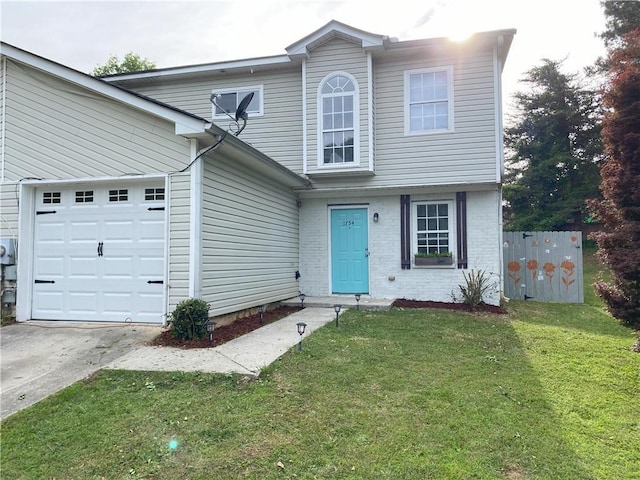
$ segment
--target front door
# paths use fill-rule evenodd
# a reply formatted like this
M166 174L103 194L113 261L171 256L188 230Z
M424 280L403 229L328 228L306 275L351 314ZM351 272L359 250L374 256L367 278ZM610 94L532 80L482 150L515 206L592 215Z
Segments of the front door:
M365 294L369 292L368 251L368 217L366 208L331 209L331 258L332 280L332 292L340 294L349 293L361 293Z

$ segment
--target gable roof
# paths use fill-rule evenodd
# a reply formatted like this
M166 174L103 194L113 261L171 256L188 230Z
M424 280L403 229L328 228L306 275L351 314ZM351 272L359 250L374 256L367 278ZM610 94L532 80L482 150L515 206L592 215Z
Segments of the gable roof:
M385 43L389 41L389 37L360 30L335 20L332 20L319 29L308 35L286 48L287 53L291 58L304 57L308 56L310 51L335 38L341 38L359 44L363 49L367 49L383 47Z
M80 86L111 99L125 104L158 117L162 118L175 124L175 133L179 135L202 134L211 126L211 122L205 119L185 111L115 85L101 79L89 75L6 43L0 41L0 55Z

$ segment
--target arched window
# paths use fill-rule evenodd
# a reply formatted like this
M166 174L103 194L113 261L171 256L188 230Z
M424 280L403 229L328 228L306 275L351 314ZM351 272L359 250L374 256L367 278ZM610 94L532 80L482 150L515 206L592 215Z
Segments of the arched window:
M319 153L319 165L350 164L358 163L357 158L356 141L358 132L357 123L358 102L357 85L354 78L347 74L338 73L328 76L321 84L319 90L319 112L321 116L319 122L320 146Z

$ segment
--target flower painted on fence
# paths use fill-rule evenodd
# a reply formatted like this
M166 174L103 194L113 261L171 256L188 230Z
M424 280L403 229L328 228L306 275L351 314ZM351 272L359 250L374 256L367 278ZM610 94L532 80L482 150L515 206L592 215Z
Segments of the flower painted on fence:
M508 262L507 267L509 271L508 275L513 281L516 286L517 286L522 277L518 277L518 272L520 271L521 267L519 262L515 261L512 261Z
M565 276L562 277L562 281L568 291L569 286L575 282L575 278L572 278L575 272L575 264L569 260L565 260L561 262L560 266Z
M550 262L546 262L543 266L543 270L545 275L551 280L553 278L555 270L555 266L554 264Z
M528 270L531 271L532 277L535 281L536 274L539 264L537 260L533 259L532 259L527 262L527 266L526 264Z

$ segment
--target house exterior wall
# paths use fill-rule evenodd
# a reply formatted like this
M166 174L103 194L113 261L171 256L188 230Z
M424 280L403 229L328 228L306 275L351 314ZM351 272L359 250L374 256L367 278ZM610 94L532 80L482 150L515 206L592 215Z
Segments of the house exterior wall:
M301 198L300 219L300 257L301 269L300 290L310 296L326 296L331 294L330 269L329 211L331 205L367 207L369 220L369 295L374 298L401 298L451 302L453 293L460 302L459 284L463 282L463 271L476 270L485 270L496 287L485 297L484 302L498 305L501 273L499 236L500 226L496 220L501 195L497 189L467 192L468 246L469 269L461 270L454 267L413 267L408 270L401 270L400 245L400 194L405 193L400 191L391 195L354 196L338 195L327 198ZM437 194L431 189L411 190L411 199L442 200L455 200L455 191L440 190ZM373 223L372 216L375 211L379 214L379 222Z
M18 196L21 179L66 180L100 178L120 178L132 175L160 175L181 169L189 162L190 141L175 135L174 124L118 102L103 97L88 90L6 58L6 95L4 99L3 180L0 184L0 193L3 237L18 235ZM170 177L168 196L171 200L169 222L169 262L170 307L188 296L189 268L189 222L190 172Z
M298 269L299 244L297 195L293 191L231 159L220 156L206 159L204 165L202 210L202 279L201 298L211 304L211 315L217 316L296 296L299 288L294 274Z
M275 159L288 168L298 173L302 172L301 156L302 152L302 81L300 65L274 71L248 71L226 73L221 75L210 75L184 81L175 81L157 82L150 85L138 86L134 83L126 87L163 102L208 119L212 118L213 109L210 100L211 93L220 89L262 85L264 100L264 116L250 116L247 127L242 133L242 139L267 155ZM213 121L223 129L227 129L231 120L217 120Z

